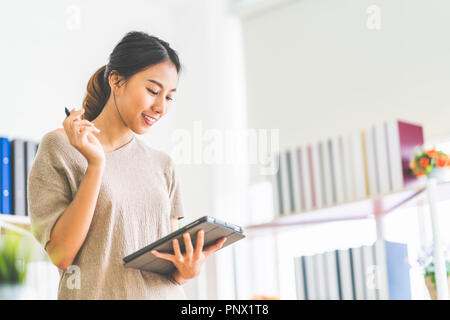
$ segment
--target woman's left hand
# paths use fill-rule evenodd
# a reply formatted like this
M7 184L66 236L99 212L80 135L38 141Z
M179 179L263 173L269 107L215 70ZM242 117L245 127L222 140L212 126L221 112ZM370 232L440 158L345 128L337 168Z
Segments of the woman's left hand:
M197 240L195 250L194 250L189 233L184 233L183 235L186 251L183 255L181 252L179 243L177 239L172 240L175 254L162 253L155 250L151 251L156 257L171 261L177 269L173 275L174 280L180 284L185 280L191 279L196 277L200 274L201 268L206 259L212 253L221 248L227 237L223 237L214 244L208 247L203 250L204 240L204 231L200 229L197 233Z

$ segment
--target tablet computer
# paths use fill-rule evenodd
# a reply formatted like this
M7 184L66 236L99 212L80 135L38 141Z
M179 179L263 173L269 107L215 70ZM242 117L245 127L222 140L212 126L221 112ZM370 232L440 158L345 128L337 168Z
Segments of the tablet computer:
M219 250L241 239L245 238L244 231L242 227L208 216L204 216L185 226L177 230L149 245L123 258L124 266L166 275L174 271L176 267L172 262L155 256L150 251L154 249L160 252L174 254L172 243L172 239L178 239L181 252L184 253L185 249L183 234L188 231L195 251L197 232L202 229L204 230L204 244L203 249L213 244L223 237L227 237L227 239Z

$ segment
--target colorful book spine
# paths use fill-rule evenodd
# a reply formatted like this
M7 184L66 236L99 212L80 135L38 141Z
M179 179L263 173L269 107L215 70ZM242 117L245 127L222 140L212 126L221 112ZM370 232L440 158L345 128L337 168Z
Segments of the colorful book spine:
M336 251L338 254L339 272L340 282L342 295L341 300L354 300L354 286L352 277L351 264L349 249L340 249Z
M361 250L363 265L365 281L365 291L367 300L377 300L376 285L376 277L377 269L373 247L368 245L364 245Z
M274 174L268 176L269 179L271 184L272 189L273 201L273 212L275 217L279 217L280 216L283 209L283 206L281 192L281 177L279 165L280 165L280 161L279 154L277 153L272 156L271 160L273 161L273 165L275 169L275 170Z
M304 199L304 210L308 211L312 209L312 201L311 180L311 176L310 178L311 171L309 167L308 154L306 147L302 147L298 149L298 154L299 158L301 161L301 175L303 191Z
M372 247L374 251L378 272L376 274L377 278L377 298L381 300L410 300L411 298L410 274L408 259L408 252L406 244L381 240L377 240Z
M398 120L392 120L387 122L386 127L389 156L389 161L391 169L392 190L400 190L407 187L416 186L423 182L417 179L416 179L409 169L409 163L413 156L414 149L417 147L423 146L424 142L423 130L422 126Z
M377 168L377 180L379 184L379 193L388 193L391 189L389 172L390 174L389 166L388 151L385 128L383 123L375 125L374 129L375 137L375 153Z
M291 156L291 152L292 151L288 150L285 152L286 160L287 181L288 188L289 208L289 213L293 213L296 212L294 194L293 177L293 173L292 169L293 165Z
M296 285L295 283L296 289L296 294L297 300L307 300L307 297L305 287L305 274L303 268L303 257L295 257L294 260L295 275Z
M324 199L324 183L322 171L323 169L321 163L320 155L319 150L319 144L314 142L311 146L312 167L314 180L314 186L315 204L317 208L323 207Z
M311 207L313 208L317 208L317 196L316 192L317 176L315 176L314 166L315 166L313 159L313 155L312 146L308 144L307 149L307 153L308 165L310 181L311 203Z
M312 255L308 255L310 256L304 256L304 264L305 280L305 284L307 295L307 299L310 300L317 300L317 289L315 281L316 273L314 266L314 259Z
M343 166L342 161L341 150L338 136L337 136L330 139L331 145L330 143L331 149L330 147L332 162L332 168L334 185L335 195L335 203L340 203L344 202L344 182L342 172L343 174Z
M283 209L281 212L282 215L286 215L292 212L292 204L290 194L289 179L289 175L287 153L285 152L281 152L280 155L280 168L281 186L281 190L282 204Z
M376 165L377 165L375 154L374 131L372 127L364 131L364 133L365 151L364 149L366 163L367 173L368 192L370 196L377 195L378 193L377 169Z
M323 300L327 299L327 293L326 276L324 263L323 254L317 254L313 256L315 273L315 282L317 290L317 299L319 300Z
M333 187L332 176L331 161L329 149L328 144L326 140L319 141L319 149L323 176L324 186L325 186L324 191L324 204L327 206L331 206L333 203Z
M364 271L362 263L362 250L361 246L356 248L350 248L349 253L350 251L350 256L352 268L353 280L354 284L355 300L366 300L365 287L365 279L363 271Z
M356 200L355 189L353 178L354 170L354 166L352 162L351 143L351 135L345 135L339 138L340 143L340 147L342 151L341 155L342 161L342 167L344 186L344 201L348 202Z
M0 200L0 213L5 214L11 214L11 172L10 149L10 142L8 138L4 137L0 137L0 153L1 159L0 182L1 197Z
M340 300L339 287L339 283L337 267L336 260L336 256L335 252L330 251L323 254L324 258L324 262L325 270L327 285L327 299L332 300Z
M26 179L25 154L25 141L21 139L13 139L10 144L11 156L11 208L12 214L16 215L25 216L26 214L26 193L25 189Z
M364 153L363 134L360 130L356 130L352 132L350 145L353 173L351 176L352 180L353 189L353 193L356 200L360 200L365 198L368 196L366 184L365 158Z
M294 148L290 150L290 154L291 160L290 160L292 179L293 198L294 202L294 212L298 213L302 211L302 201L301 203L302 197L302 193L300 181L300 176L298 156L296 148Z

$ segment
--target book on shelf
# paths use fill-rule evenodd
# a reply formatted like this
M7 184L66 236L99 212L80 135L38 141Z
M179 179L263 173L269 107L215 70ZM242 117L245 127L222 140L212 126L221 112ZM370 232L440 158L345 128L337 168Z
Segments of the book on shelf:
M374 252L372 246L368 245L361 246L361 252L363 268L365 281L364 280L365 295L366 300L377 300L376 285L376 265Z
M324 262L323 254L317 254L313 256L315 271L316 275L314 281L315 279L315 283L317 290L317 299L322 300L323 300L327 299L327 286L325 269Z
M354 300L354 288L352 272L352 268L350 258L349 249L336 249L338 259L337 260L337 267L340 281L341 293L341 300Z
M297 148L298 156L299 161L300 159L301 175L301 184L303 188L303 198L304 210L308 211L312 209L312 195L311 176L311 171L309 163L308 154L306 146Z
M329 140L330 146L330 150L332 166L332 173L333 177L332 181L334 182L334 195L335 193L334 203L338 204L344 202L344 180L343 174L342 153L339 140L339 136L335 136Z
M311 207L314 208L318 208L317 204L316 185L316 178L314 172L314 167L312 149L311 145L306 146L307 160L309 172L309 181L311 197Z
M304 266L304 257L295 257L294 260L294 268L295 282L296 294L297 300L307 300L307 296L305 296L305 277L304 279L305 274L303 268L304 270L303 264Z
M39 144L32 141L21 139L10 139L7 137L0 137L0 153L1 158L0 183L1 194L0 205L0 213L5 214L21 216L28 216L27 188L28 184L28 176L38 149Z
M307 256L295 257L296 290L298 299L314 300L318 299L345 300L380 300L411 299L411 293L407 245L403 243L392 242L384 240L377 240L371 245L365 245L360 247L334 250Z
M391 170L392 188L395 191L408 187L420 185L421 181L415 178L415 176L410 172L409 165L410 160L412 160L414 149L419 146L423 146L424 142L423 128L419 125L399 120L391 120L386 123L387 144L389 155L389 161Z
M354 296L355 300L366 300L365 293L365 280L363 264L362 257L362 250L361 246L356 248L350 248L349 250L351 262L354 288Z
M411 299L411 288L409 272L410 272L410 268L408 260L408 254L407 245L403 243L393 242L381 240L377 240L372 248L373 248L377 267L376 278L376 290L378 299L405 300Z
M327 288L327 300L340 300L341 295L340 292L340 286L339 281L340 281L338 273L337 264L337 257L336 252L331 251L323 253Z
M322 208L324 204L324 184L322 170L323 172L320 156L319 148L319 144L317 143L313 143L309 146L310 154L310 166L312 169L311 173L312 175L312 179L314 183L312 187L314 195L314 199L313 204L316 208Z
M293 187L294 181L294 176L292 168L293 166L291 154L291 150L287 150L285 153L286 161L285 166L286 164L287 180L288 187L289 207L289 212L287 213L292 213L297 212L296 209L296 203L295 199L294 186Z
M392 190L390 180L390 171L388 157L389 155L387 145L387 140L385 128L384 123L380 123L375 125L374 129L375 151L376 161L378 188L378 193L387 193Z
M307 300L316 300L317 298L317 290L315 280L314 258L312 255L308 255L303 257L303 267L305 282L304 288L305 290L305 296Z
M308 211L345 202L351 202L417 185L424 183L417 179L410 173L409 162L416 147L423 145L423 130L421 126L397 120L383 122L361 130L355 130L348 134L331 137L306 145L288 149L279 153L275 157L278 162L278 170L276 176L271 176L274 194L274 207L278 217L294 213Z
M13 139L10 143L11 174L11 210L15 215L19 215L26 216L26 209L27 205L25 187L27 180L26 173L27 175L25 164L25 141L21 139Z
M354 182L352 176L354 172L352 161L351 144L351 135L344 135L339 137L339 141L341 152L342 173L343 177L344 187L343 192L344 190L344 201L347 202L357 200L354 190Z
M282 211L280 211L280 215L286 215L292 212L290 192L289 185L289 176L288 167L287 156L286 152L280 152L280 160L279 167L281 183L280 188L282 201L280 207L282 207Z
M11 214L11 199L10 195L11 191L11 180L10 173L11 175L10 152L10 143L9 139L4 137L0 137L1 167L0 175L1 173L0 182L1 192L0 213L5 214Z
M370 127L363 131L364 137L363 135L364 147L365 161L367 173L368 196L372 196L378 194L378 181L376 165L375 149L374 138L374 128Z
M352 181L354 199L358 200L366 198L368 195L366 181L365 161L363 139L363 132L360 130L354 130L351 134L350 152L351 156L351 163L353 170L351 177Z
M289 149L290 153L290 157L291 159L290 163L292 176L292 192L294 203L294 212L298 212L302 211L302 192L300 180L300 176L298 156L296 148Z
M331 206L333 203L333 184L332 179L331 162L329 149L326 140L321 140L319 143L319 152L321 161L321 165L324 184L323 182L324 187L323 192L324 190L324 204L327 206Z
M281 181L279 165L279 154L274 154L271 159L276 170L273 174L269 175L268 176L271 185L273 204L273 209L274 215L275 217L280 215L281 211L283 210L282 206L281 187Z

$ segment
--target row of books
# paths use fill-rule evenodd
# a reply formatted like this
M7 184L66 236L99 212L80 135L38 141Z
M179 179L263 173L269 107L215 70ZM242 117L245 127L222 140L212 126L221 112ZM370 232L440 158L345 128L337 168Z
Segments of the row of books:
M28 216L27 189L27 184L28 176L37 152L39 144L35 142L21 139L13 139L11 140L6 137L0 137L0 155L1 159L0 178L0 188L1 192L0 203L0 214L10 214Z
M297 299L302 300L407 300L411 299L411 291L407 248L407 244L378 240L372 245L367 245L356 248L342 249L306 256L294 257Z
M364 130L356 130L350 134L326 139L304 146L300 146L277 153L273 159L278 169L275 174L269 176L271 181L275 214L280 216L362 199L379 194L401 190L406 187L417 184L417 180L409 171L409 162L413 154L414 149L424 144L423 128L419 125L393 119Z

